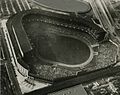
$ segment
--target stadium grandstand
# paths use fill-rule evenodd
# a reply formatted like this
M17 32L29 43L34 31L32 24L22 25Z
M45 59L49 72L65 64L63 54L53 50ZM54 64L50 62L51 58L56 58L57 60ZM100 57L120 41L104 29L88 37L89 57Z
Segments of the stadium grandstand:
M24 12L24 11L11 18L10 19L7 23L8 31L10 32L10 36L14 47L18 63L20 63L18 68L21 72L22 70L19 69L22 66L29 71L29 74L37 77L41 76L41 79L51 80L52 81L57 78L60 78L68 76L75 76L77 71L81 69L78 68L83 68L88 64L94 61L94 57L97 56L97 48L99 47L99 43L104 40L105 34L106 34L103 29L88 21L84 22L84 20L79 17L79 21L77 20L78 18L77 17L69 16L61 14L48 12L49 11L40 10L34 9L36 10L29 10ZM56 73L54 72L59 72L63 69L63 73ZM82 57L83 54L87 55L86 57ZM45 72L47 72L43 69L49 70L46 74ZM70 68L74 68L71 72ZM29 76L24 73L23 75ZM61 47L62 48L57 48L57 47ZM72 43L68 42L71 41ZM83 46L84 48L80 47ZM44 64L49 64L47 65ZM39 73L37 74L34 73Z

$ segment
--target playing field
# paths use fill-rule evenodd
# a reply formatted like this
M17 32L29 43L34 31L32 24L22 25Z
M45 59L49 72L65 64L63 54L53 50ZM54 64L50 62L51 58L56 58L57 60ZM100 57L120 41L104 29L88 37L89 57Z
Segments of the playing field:
M54 26L50 24L43 23L39 21L31 21L28 23L24 24L24 27L28 36L31 41L31 42L35 48L34 49L34 50L39 58L49 62L52 63L61 63L71 65L75 65L83 63L88 60L88 59L90 55L90 50L87 44L85 43L81 40L71 36L58 34L60 33L58 32L62 31L70 33L68 32L75 32L75 30L65 29L67 28L61 27L59 31L59 27Z

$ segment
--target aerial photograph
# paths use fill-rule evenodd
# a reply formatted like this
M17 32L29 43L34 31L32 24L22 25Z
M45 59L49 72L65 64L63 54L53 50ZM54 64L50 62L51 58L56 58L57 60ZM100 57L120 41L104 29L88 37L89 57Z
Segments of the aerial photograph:
M0 0L0 95L120 95L120 0Z

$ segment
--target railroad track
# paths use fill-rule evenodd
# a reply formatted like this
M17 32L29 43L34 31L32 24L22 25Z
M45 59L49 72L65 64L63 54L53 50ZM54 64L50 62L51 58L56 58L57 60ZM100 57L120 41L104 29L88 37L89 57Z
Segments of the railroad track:
M1 16L9 16L13 14L17 14L15 13L26 10L30 10L31 8L27 0L1 0L0 3L0 10Z

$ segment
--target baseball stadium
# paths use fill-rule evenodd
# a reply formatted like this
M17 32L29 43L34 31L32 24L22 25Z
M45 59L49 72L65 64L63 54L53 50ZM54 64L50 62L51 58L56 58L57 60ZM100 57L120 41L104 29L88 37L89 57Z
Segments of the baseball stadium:
M33 91L34 94L30 93L25 93L25 95L39 95L35 92L44 93L40 95L45 95L52 92L58 91L58 90L74 86L79 84L89 82L87 81L92 81L100 77L108 76L114 73L110 70L113 69L115 74L117 72L120 70L118 68L114 70L112 66L116 64L118 56L118 47L115 42L111 40L110 35L106 29L99 25L101 22L96 18L93 10L91 5L86 0L80 1L75 1L69 0L69 3L67 0L63 0L65 3L59 1L57 6L55 0L52 0L55 2L50 2L47 0L39 0L39 4L37 0L32 1L30 0L26 0L23 2L20 0L1 0L1 10L2 16L9 18L1 20L2 31L3 39L5 39L7 44L3 44L4 48L8 48L8 52L10 52L10 56L9 59L17 72L24 77L31 78L40 82L49 83L51 86L46 87L42 89ZM15 6L15 3L19 5L20 6ZM73 6L77 6L74 9ZM59 95L58 93L54 95ZM69 95L68 93L64 95ZM49 94L52 95L54 94Z

